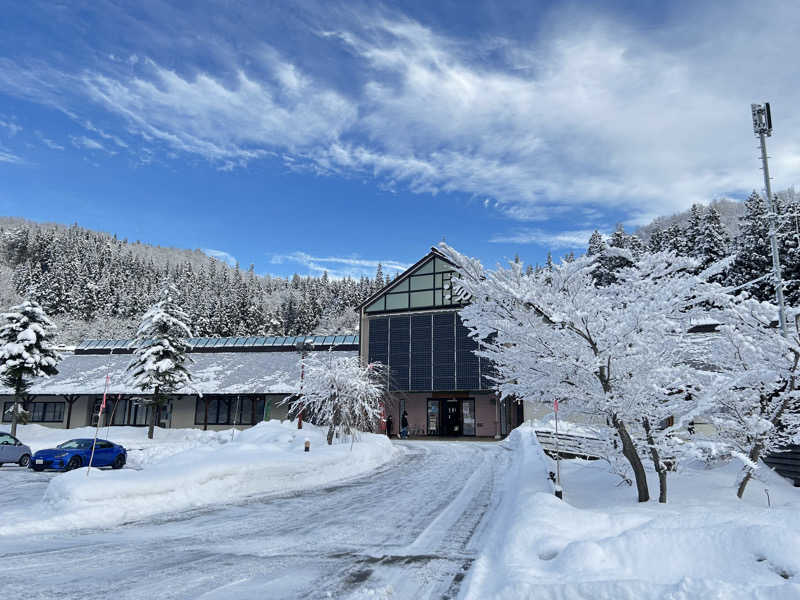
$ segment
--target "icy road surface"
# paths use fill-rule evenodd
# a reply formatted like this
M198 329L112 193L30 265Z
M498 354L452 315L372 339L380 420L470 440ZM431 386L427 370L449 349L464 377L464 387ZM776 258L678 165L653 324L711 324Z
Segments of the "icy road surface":
M31 600L49 598L181 599L386 598L398 599L453 598L458 594L459 585L474 558L496 498L495 485L509 459L509 451L492 442L425 442L402 442L408 453L372 475L329 487L284 496L256 499L240 505L178 513L111 529L4 538L0 544L0 576L4 597ZM21 501L25 490L43 491L46 481L36 473L3 469L0 476L14 488L13 501Z

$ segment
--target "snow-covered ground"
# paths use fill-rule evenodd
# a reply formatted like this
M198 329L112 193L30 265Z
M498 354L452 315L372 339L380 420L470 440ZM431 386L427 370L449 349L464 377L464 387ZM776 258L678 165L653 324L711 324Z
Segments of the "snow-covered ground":
M362 477L288 493L249 496L245 499L186 511L167 513L114 527L6 535L0 538L0 579L5 597L79 599L94 597L125 599L160 598L204 599L371 598L400 599L453 598L491 524L484 517L497 505L496 489L512 454L501 444L490 442L392 442L402 450L397 457ZM0 472L0 476L44 475L11 468Z
M168 429L156 428L153 440L147 439L147 427L114 426L99 428L98 437L123 445L128 453L127 466L137 469L182 451L199 446L211 446L224 444L232 440L232 431L203 431L199 429L184 428ZM46 448L52 448L65 441L77 438L94 438L96 431L94 427L73 428L68 430L43 426L35 424L17 426L17 437L31 448L33 452ZM0 431L10 432L10 424L1 424Z
M0 536L90 527L108 527L153 516L242 500L250 496L290 492L324 485L362 475L395 458L400 451L384 435L362 434L355 443L325 444L325 430L309 424L299 431L294 422L269 421L240 432L204 432L196 430L158 430L153 440L148 440L143 428L112 428L109 438L130 448L131 463L138 469L109 470L81 469L51 477L42 497L31 505L7 506L0 528ZM18 431L33 449L51 446L70 437L90 437L94 430L71 430L69 434L40 427L30 431ZM311 442L311 452L303 452L306 439Z
M542 453L528 425L514 431L508 442L515 448L515 459L502 485L502 503L496 514L492 531L463 588L463 598L614 599L800 598L800 490L766 469L761 475L766 483L752 480L742 501L736 499L734 483L739 466L734 464L712 469L700 466L669 477L669 504L637 504L634 492L627 486L617 487L619 479L608 473L603 461L561 461L565 503L555 498L544 475L555 468L553 461ZM651 493L657 486L657 479L650 473ZM767 488L772 507L767 507Z

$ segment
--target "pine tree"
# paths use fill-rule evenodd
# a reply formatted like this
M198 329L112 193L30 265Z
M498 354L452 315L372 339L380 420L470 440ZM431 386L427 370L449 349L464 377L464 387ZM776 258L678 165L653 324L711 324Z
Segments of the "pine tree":
M685 237L685 233L677 223L673 223L670 227L665 230L663 240L663 250L667 250L679 255L683 256L687 255L687 247Z
M12 408L12 435L16 435L17 422L20 411L20 402L35 377L54 375L58 373L57 365L61 358L52 345L55 326L38 303L27 300L21 304L13 307L7 312L1 315L0 338L0 382L13 389L15 394L15 402Z
M603 253L606 247L605 243L601 234L596 230L594 230L590 237L588 244L587 252L587 256L597 256Z
M726 232L721 222L720 214L714 207L710 207L703 218L700 234L696 242L698 250L697 256L701 261L701 268L706 269L712 264L722 259L728 255L729 240Z
M152 389L152 398L139 401L150 408L148 436L152 440L156 418L156 414L168 399L167 395L191 383L191 376L185 363L192 361L187 355L188 348L183 338L192 337L191 330L186 323L188 316L178 304L179 293L173 284L166 284L161 293L159 301L151 307L143 317L137 335L134 357L128 367L132 373L135 385L144 392Z
M700 245L703 232L703 217L700 204L693 204L690 210L687 227L684 235L684 239L686 254L693 257L700 257Z
M728 278L725 282L731 285L742 286L747 284L746 291L763 301L770 300L774 297L774 287L769 276L772 270L771 249L770 251L768 217L765 204L761 196L757 192L753 191L744 202L745 208L745 213L740 219L740 228L735 245L736 256L732 263Z

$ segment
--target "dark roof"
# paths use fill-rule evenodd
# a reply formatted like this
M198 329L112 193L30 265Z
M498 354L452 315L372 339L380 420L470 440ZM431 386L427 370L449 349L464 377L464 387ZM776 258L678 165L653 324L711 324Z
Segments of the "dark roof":
M434 257L441 259L451 265L456 269L456 266L440 251L435 247L431 247L431 250L423 257L400 274L389 283L356 306L356 309L360 311L364 307L370 304L376 299L400 283L415 270L428 260Z
M295 351L298 343L310 344L315 349L322 350L333 348L344 350L351 349L357 349L359 344L359 336L350 334L346 335L313 335L266 337L262 336L230 337L215 338L211 337L190 338L186 340L191 352L246 352ZM81 341L75 348L75 354L108 354L112 352L116 354L132 353L136 346L134 339L106 339L102 340L94 339Z

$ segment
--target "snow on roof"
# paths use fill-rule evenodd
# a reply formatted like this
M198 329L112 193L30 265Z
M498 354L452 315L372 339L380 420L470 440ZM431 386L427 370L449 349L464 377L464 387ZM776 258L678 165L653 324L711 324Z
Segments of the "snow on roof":
M189 355L193 361L188 366L193 378L192 386L176 391L185 394L290 393L293 385L300 379L300 358L297 352L221 352L217 353L193 353ZM109 394L146 394L134 386L131 373L126 370L132 358L130 354L116 355L66 354L58 366L59 372L56 376L39 378L31 387L29 393L35 395L98 394L104 393L106 373L110 375ZM357 351L336 351L337 356L357 356ZM13 394L11 389L0 386L0 394Z

